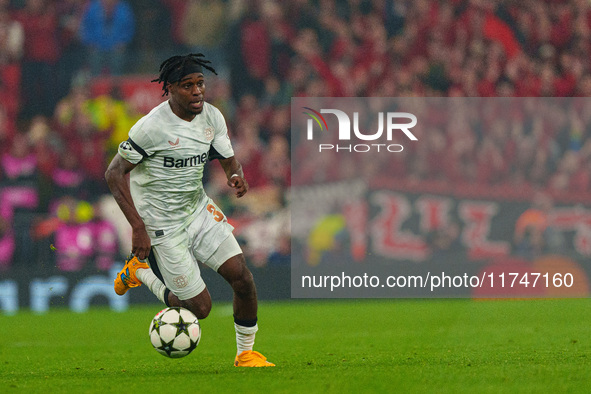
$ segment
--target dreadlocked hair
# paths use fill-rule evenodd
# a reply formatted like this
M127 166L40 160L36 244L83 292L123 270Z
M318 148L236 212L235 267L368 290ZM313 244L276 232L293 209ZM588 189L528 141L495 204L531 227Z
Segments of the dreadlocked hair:
M217 73L214 68L210 66L211 62L204 57L206 56L201 53L189 53L191 54L173 56L164 61L159 68L159 77L151 81L152 82L162 83L163 96L167 96L169 94L168 85L170 83L177 82L169 79L173 73L183 69L186 64L194 63L212 72L217 75Z

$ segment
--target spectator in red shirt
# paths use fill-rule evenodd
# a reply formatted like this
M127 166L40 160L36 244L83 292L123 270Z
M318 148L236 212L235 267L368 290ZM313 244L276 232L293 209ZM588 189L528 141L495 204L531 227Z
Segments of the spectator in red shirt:
M57 0L55 5L58 18L58 35L61 55L58 63L57 72L57 82L55 87L58 100L67 95L69 91L72 80L84 65L84 48L79 38L78 33L83 13L87 5L87 0Z
M51 83L55 78L55 66L60 56L57 35L57 19L53 4L44 0L26 0L25 8L16 13L17 20L22 24L25 34L25 44L22 68L22 80L21 89L22 97L21 116L27 119L39 114L51 117L55 100L55 90Z

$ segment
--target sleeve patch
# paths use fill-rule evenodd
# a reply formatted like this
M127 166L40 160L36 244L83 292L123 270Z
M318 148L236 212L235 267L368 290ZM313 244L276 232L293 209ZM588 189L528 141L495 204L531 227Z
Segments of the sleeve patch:
M129 140L127 140L120 143L118 149L118 153L125 159L133 164L137 164L143 160L144 156L139 152L138 152Z
M120 143L119 148L119 154L125 158L126 159L131 159L133 149L131 145L128 141L124 141Z

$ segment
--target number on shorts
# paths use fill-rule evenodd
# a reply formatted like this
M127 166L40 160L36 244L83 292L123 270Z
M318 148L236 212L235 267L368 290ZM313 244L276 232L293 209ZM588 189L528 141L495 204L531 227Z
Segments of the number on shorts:
M215 221L220 222L224 219L224 217L223 213L222 213L216 209L214 205L210 204L208 204L206 208L207 210L208 211L212 213Z

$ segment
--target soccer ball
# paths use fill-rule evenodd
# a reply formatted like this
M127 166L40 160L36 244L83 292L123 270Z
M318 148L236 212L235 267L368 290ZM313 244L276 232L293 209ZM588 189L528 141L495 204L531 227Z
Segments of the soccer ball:
M150 325L149 330L150 341L155 349L162 355L172 358L180 358L186 356L194 350L200 341L201 334L200 325L196 316L190 311L181 307L169 307L160 311L153 319Z

